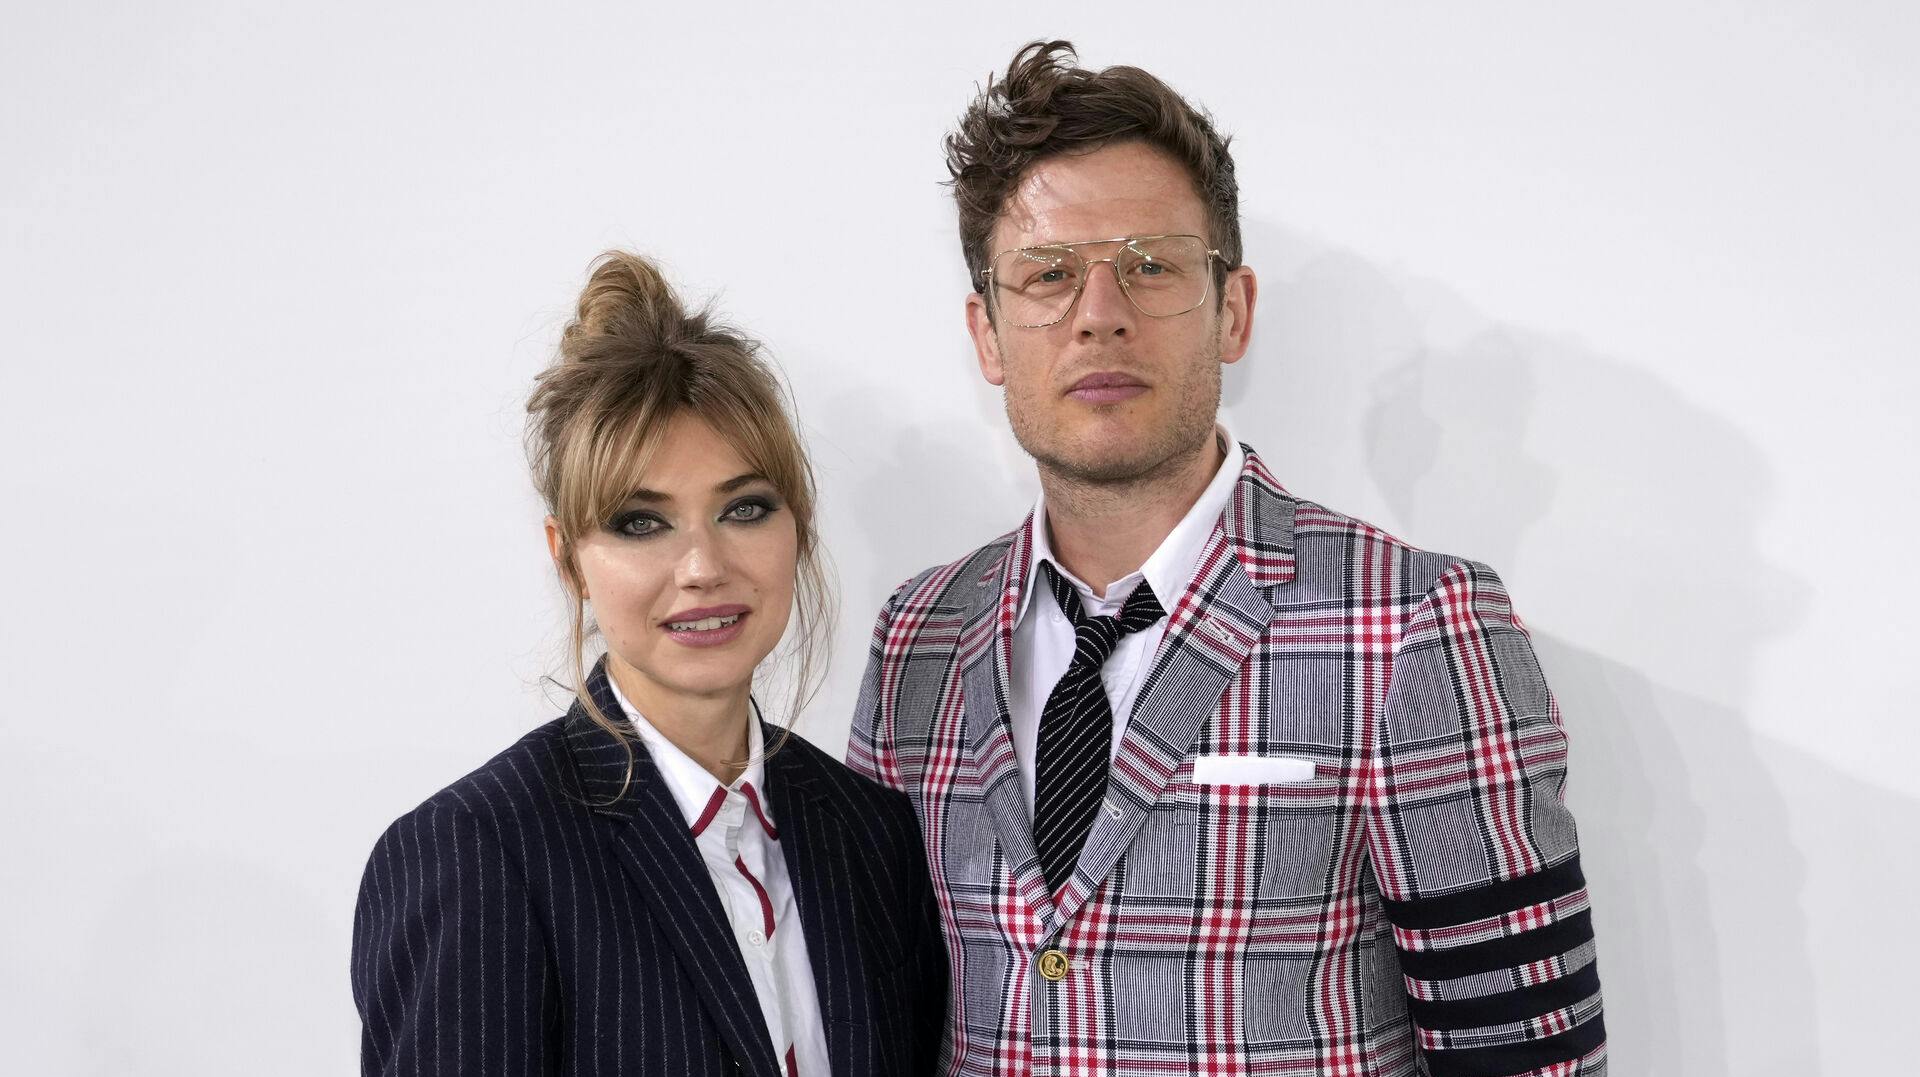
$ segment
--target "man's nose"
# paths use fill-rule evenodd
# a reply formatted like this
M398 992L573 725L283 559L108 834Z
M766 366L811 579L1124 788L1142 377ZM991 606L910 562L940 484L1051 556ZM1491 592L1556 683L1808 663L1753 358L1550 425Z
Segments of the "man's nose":
M1085 282L1076 309L1075 327L1077 334L1085 338L1125 337L1133 331L1137 312L1120 285L1117 267L1111 258L1089 263Z

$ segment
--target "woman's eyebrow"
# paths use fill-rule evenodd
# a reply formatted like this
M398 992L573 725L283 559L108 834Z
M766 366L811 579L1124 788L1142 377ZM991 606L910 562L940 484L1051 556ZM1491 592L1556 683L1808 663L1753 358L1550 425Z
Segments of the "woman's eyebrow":
M769 482L766 477L757 473L747 473L732 478L716 486L716 491L720 493L730 493L748 485L758 482Z
M716 485L715 490L720 493L730 493L755 483L771 483L766 477L756 472L739 475ZM625 498L626 502L663 503L670 503L675 499L670 494L648 488L640 488L632 491Z

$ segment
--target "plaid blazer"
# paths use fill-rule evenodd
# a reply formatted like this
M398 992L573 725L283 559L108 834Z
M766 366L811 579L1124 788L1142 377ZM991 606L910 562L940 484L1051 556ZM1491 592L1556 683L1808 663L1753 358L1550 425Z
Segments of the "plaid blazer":
M1249 448L1234 494L1181 595L1117 749L1105 798L1072 879L1056 894L1043 881L1010 739L1006 689L1015 616L1031 566L1027 526L902 585L878 617L848 754L852 767L908 794L918 815L950 951L951 999L944 1072L953 1075L1328 1075L1334 1077L1605 1074L1606 1050L1590 917L1572 817L1562 802L1567 747L1556 708L1500 579L1485 565L1417 550L1364 523L1288 495ZM1289 756L1296 780L1222 785L1244 759L1196 775L1196 758Z

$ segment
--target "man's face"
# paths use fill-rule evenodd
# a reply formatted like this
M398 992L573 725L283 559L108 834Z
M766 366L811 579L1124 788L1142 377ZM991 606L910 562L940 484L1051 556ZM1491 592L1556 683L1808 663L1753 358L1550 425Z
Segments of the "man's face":
M1211 434L1220 397L1221 366L1246 354L1256 285L1250 269L1233 270L1219 305L1211 292L1199 308L1174 317L1152 318L1132 305L1107 264L1094 265L1071 312L1053 325L1032 329L991 322L984 296L969 294L966 312L982 373L990 383L1004 387L1006 411L1017 440L1045 469L1072 480L1101 484L1134 482L1177 466L1203 447ZM1080 155L1064 155L1039 161L1023 176L996 224L989 256L1017 248L1129 236L1191 234L1214 246L1204 206L1185 170L1171 157L1142 143L1123 143ZM1089 260L1111 256L1114 245L1081 249Z

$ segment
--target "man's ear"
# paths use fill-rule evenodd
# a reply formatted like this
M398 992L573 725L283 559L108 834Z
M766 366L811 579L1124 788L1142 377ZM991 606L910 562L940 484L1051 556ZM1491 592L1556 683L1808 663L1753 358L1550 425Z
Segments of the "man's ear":
M1220 327L1219 354L1223 364L1233 363L1244 357L1250 346L1254 312L1258 289L1257 279L1252 269L1243 265L1230 271L1223 286L1219 323Z
M561 579L568 589L579 596L583 601L590 599L585 586L579 576L567 543L556 518L550 514L544 518L544 529L550 556Z
M981 293L973 292L967 295L965 315L968 331L973 341L980 370L986 381L995 386L1004 386L1005 376L998 338L990 317L986 299Z

